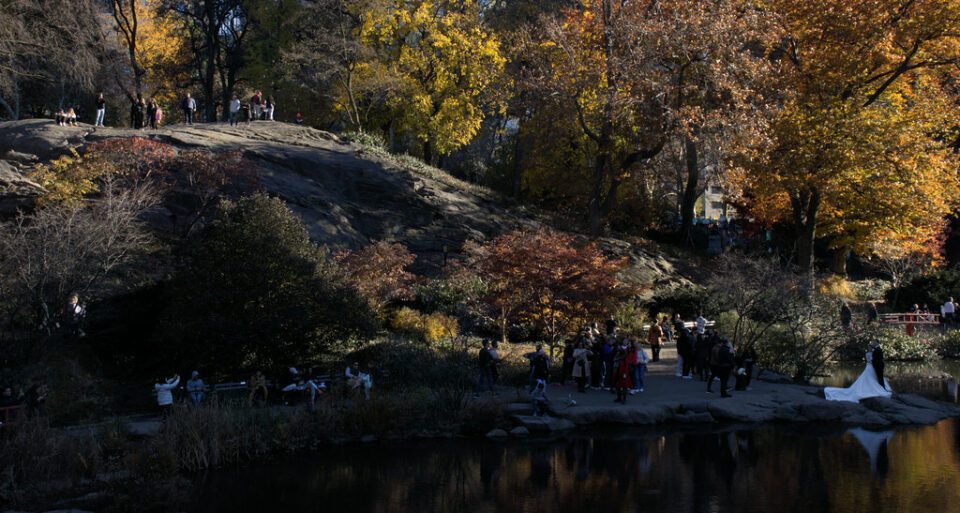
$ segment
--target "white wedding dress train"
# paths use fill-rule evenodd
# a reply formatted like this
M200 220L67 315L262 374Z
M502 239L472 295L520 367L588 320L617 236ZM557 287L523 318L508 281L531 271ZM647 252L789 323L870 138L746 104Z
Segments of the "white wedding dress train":
M858 402L862 399L872 397L889 397L893 394L888 380L884 379L885 382L883 386L878 381L872 362L872 352L867 352L867 363L865 369L853 384L846 388L828 387L824 388L824 393L827 400L841 401Z

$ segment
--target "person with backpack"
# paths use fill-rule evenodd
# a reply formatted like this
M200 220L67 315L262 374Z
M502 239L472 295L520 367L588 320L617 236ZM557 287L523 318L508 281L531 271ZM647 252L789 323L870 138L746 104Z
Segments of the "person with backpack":
M196 100L192 97L190 93L188 92L183 100L182 105L183 114L184 122L189 125L192 125L195 112L196 112L197 108Z

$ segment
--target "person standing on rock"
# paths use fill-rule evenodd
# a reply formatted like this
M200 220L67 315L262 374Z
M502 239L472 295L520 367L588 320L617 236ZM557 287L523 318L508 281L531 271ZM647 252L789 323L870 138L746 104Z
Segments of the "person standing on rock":
M234 126L238 124L241 107L241 103L236 94L234 94L231 101L229 105L229 122L230 126Z
M731 372L734 366L734 354L732 345L729 341L725 339L718 349L717 356L717 370L720 381L721 393L721 398L732 397L728 392L728 383Z
M592 328L588 327L586 332L587 340L591 349L591 376L590 384L591 388L601 389L603 384L603 368L602 355L603 341L598 337L594 335Z
M105 100L103 92L99 92L96 101L96 110L95 127L104 127L105 107Z
M589 347L589 338L585 336L581 340L578 347L573 351L573 364L572 375L576 382L579 393L586 393L586 387L591 374L591 369L590 358L594 355Z
M275 105L274 100L272 96L267 96L265 103L265 118L270 121L274 121L274 115Z
M618 344L615 349L612 364L613 371L612 384L616 391L616 401L625 404L627 395L633 386L630 368L630 358L629 360L626 346Z
M188 91L182 103L182 106L184 123L191 125L193 124L194 113L196 112L197 107L196 100L192 96Z
M652 362L658 362L658 361L664 335L662 327L655 321L651 323L647 336L647 341L651 347L652 357Z
M549 378L549 358L543 350L542 344L537 344L534 352L528 353L524 356L530 361L530 377L531 385L530 390L534 389L538 381L547 382Z

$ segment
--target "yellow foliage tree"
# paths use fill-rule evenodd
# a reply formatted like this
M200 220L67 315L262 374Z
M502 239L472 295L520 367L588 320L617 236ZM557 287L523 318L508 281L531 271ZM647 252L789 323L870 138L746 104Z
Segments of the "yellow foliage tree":
M445 155L468 143L478 132L484 117L484 93L501 75L505 62L498 39L481 27L479 9L475 1L448 2L433 0L391 0L368 9L362 17L361 38L364 43L377 49L383 67L370 68L389 72L397 82L397 88L387 102L397 114L400 125L423 142L424 161L431 162L435 154Z
M780 67L781 107L772 121L771 137L740 156L733 177L743 196L742 203L755 217L769 223L792 223L798 237L797 264L804 270L813 271L813 243L817 237L828 236L840 257L851 249L870 255L879 237L922 246L957 206L960 193L957 171L959 162L951 146L957 134L951 133L960 122L943 72L960 59L960 3L931 0L904 2L897 0L815 1L769 0L763 5L777 15L780 32L774 35L780 43L772 52Z
M149 94L162 103L168 105L175 103L177 95L177 83L183 81L185 65L190 59L184 37L172 17L161 12L162 0L112 0L112 14L115 22L114 29L121 44L127 51L133 83L133 94L138 95Z

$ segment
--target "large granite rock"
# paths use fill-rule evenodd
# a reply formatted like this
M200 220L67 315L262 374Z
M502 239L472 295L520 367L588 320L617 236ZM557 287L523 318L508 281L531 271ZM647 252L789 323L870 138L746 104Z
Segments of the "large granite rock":
M0 218L11 216L19 210L28 210L32 208L38 195L43 192L43 188L36 183L26 178L18 168L7 161L0 160Z
M516 228L538 229L543 225L536 216L485 189L458 180L448 174L408 158L400 158L342 141L333 134L297 125L275 122L259 122L237 127L220 124L174 125L156 130L137 131L126 129L94 128L84 124L78 127L60 127L48 120L23 120L0 123L0 156L12 150L29 161L32 154L44 162L90 142L117 137L145 137L170 143L180 149L239 150L254 164L260 186L271 194L282 198L303 219L315 241L336 248L356 248L377 240L400 241L419 257L413 271L427 273L438 272L448 260L457 258L465 241L487 239ZM607 238L600 243L608 254L627 257L630 263L629 273L642 281L668 287L689 282L654 248Z

